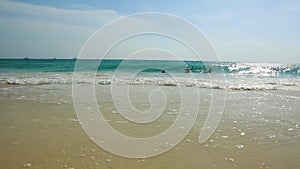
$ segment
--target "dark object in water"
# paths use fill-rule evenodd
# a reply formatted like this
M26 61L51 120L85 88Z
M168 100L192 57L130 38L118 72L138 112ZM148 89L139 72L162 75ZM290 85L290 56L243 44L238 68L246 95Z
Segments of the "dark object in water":
M160 72L165 73L165 70L163 70Z
M193 69L193 66L192 68L188 67L185 69L185 73L191 73Z
M211 73L212 72L212 68L209 68L207 72L207 73Z

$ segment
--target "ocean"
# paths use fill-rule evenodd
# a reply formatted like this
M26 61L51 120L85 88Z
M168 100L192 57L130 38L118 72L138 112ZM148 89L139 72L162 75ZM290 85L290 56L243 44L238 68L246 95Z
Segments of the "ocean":
M260 168L289 169L299 168L300 164L300 127L300 64L247 63L239 62L215 62L139 60L103 60L99 66L99 60L51 59L0 59L0 168L67 168L134 169L142 168L146 169L169 168L175 169L218 168L223 169L240 168L247 169ZM74 101L74 85L80 88L94 86L93 90L97 105L106 121L113 129L129 137L144 138L154 137L173 127L178 117L186 118L181 127L169 136L177 136L191 124L191 129L179 143L168 141L149 151L155 153L169 146L174 146L170 150L157 156L136 158L128 158L98 146L88 135L82 127L83 122L76 113L76 105L82 105L88 116L92 106ZM203 143L199 143L199 134L205 130L203 127L211 109L212 105L223 106L223 113L213 134ZM151 123L138 123L124 117L124 114L136 111L151 112L153 107L162 108L162 112L153 118ZM106 132L105 142L120 150L128 148L121 145L123 140L116 140ZM188 108L199 107L195 121L188 121L194 115L187 109L181 110L183 102ZM122 105L116 104L123 102L125 97L130 99ZM131 152L140 152L134 147L130 147ZM83 93L82 100L86 102L93 99L85 98ZM195 91L199 94L199 101L195 97ZM93 117L88 117L89 121L94 121ZM219 93L226 93L225 97ZM146 146L144 152L148 151Z
M224 62L217 62L179 61L131 60L127 60L125 66L122 66L121 74L123 73L122 79L112 79L117 83L128 83L162 85L177 85L210 88L216 88L238 90L274 90L288 88L295 90L299 90L300 64L282 64L260 63ZM68 84L72 83L72 73L78 60L70 59L0 59L0 84L27 85L52 84ZM81 66L75 71L88 72L97 72L99 78L95 78L98 84L111 84L112 76L116 71L122 60L103 60L99 66L100 60L81 60ZM184 79L186 67L193 68L192 73L195 79ZM133 79L126 79L126 73L130 74L135 73L136 70L140 70ZM183 81L173 81L168 77L173 76L183 77ZM88 83L91 81L83 78L82 83ZM210 69L213 73L207 73ZM226 81L222 80L225 75ZM163 69L167 73L162 73ZM93 68L97 66L96 70Z

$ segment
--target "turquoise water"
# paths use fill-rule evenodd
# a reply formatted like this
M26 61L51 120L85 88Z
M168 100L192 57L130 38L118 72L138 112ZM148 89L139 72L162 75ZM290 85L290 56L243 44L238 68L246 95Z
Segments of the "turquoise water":
M74 69L78 72L82 74L78 82L84 84L96 84L100 85L121 84L149 85L170 86L180 86L204 88L243 90L300 90L300 64L281 64L259 63L223 62L169 61L147 60L102 60L99 66L100 60L84 60L62 59L0 59L0 84L18 85L73 84L72 80ZM191 69L191 73L185 73L187 68ZM95 77L91 76L96 70L97 72Z
M194 73L207 73L210 68L213 74L214 73L239 74L248 75L266 75L276 77L283 77L287 76L294 77L300 77L300 64L274 64L258 63L224 62L210 62L188 61L180 62L182 61L177 61L139 60L126 60L126 67L122 66L122 71L128 72L133 71L138 68L143 69L142 72L161 73L162 70L167 70L171 73L184 73L185 67L193 68L192 71ZM79 60L69 59L0 59L0 72L73 72L75 65ZM102 60L100 65L98 68L98 72L112 72L116 70L122 61L123 60ZM93 67L101 61L98 60L80 60L81 64L80 71L95 71Z
M75 64L80 60L69 59L0 59L0 72L73 72ZM160 72L166 68L174 72L182 73L184 70L183 63L179 61L160 61L146 60L148 61L142 60L126 60L127 71L130 71L138 67L141 68L146 68L144 72ZM218 72L222 71L221 70L222 66L214 66L212 65L218 62L205 62L185 61L184 66L195 67L194 71L205 72L212 67ZM98 72L105 71L115 71L116 69L123 60L102 60L100 65L98 68ZM81 60L79 61L85 65L79 69L83 71L94 71L93 67L95 63L100 63L100 60ZM157 67L156 69L152 68L148 67Z

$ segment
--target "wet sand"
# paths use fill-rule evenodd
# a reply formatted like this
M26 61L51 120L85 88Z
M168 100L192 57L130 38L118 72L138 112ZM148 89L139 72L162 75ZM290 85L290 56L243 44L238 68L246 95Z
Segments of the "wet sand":
M162 168L183 169L210 168L236 168L251 169L255 168L294 169L300 167L300 136L299 93L292 91L229 91L226 105L222 120L216 131L208 141L203 144L198 144L198 137L209 108L210 98L210 89L201 89L202 95L200 105L201 109L197 121L188 136L178 145L170 151L158 156L144 159L133 159L117 156L105 151L91 141L81 127L76 117L71 96L71 89L69 85L47 86L23 86L2 88L0 98L0 159L1 169L34 168L70 168L133 169L137 168L150 169ZM105 109L104 114L114 128L131 136L146 137L160 133L170 126L176 117L175 111L179 101L175 99L160 119L148 125L134 124L125 122L121 115L115 112L106 93L108 86L99 86L97 89L100 96L104 95L103 100L99 97L99 106ZM143 108L143 104L139 103L140 99L136 98L136 104ZM164 87L166 91L173 91L172 87ZM146 91L137 85L135 90ZM144 97L143 94L137 97Z

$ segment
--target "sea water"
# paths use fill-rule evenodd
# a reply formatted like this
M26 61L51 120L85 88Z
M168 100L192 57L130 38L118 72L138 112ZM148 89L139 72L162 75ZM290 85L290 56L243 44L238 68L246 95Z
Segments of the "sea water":
M177 85L204 88L214 88L238 90L269 90L286 89L299 90L300 64L279 64L259 63L213 62L182 61L132 60L127 60L125 66L123 64L120 70L119 65L125 61L119 60L80 60L81 66L76 68L78 60L64 59L0 59L0 84L25 85L54 84L72 84L72 73L74 70L78 72L96 72L95 82L100 85L111 84L112 82L121 84L126 83L133 83L137 85L171 85L175 86ZM88 79L92 79L87 74L83 74L81 83L93 83ZM195 78L186 78L185 70L187 68L193 68L191 72ZM116 73L120 74L119 78L112 78ZM171 77L179 77L178 82ZM135 73L134 78L130 77ZM142 71L136 72L137 69ZM161 73L164 69L165 73ZM207 72L211 69L211 73ZM97 66L95 70L95 65Z

